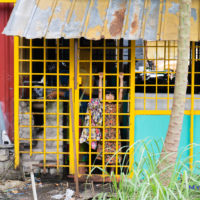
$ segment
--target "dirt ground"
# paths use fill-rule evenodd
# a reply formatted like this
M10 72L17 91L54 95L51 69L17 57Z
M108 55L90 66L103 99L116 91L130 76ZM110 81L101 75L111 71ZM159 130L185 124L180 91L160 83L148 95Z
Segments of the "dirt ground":
M66 193L74 191L75 193L75 183L71 180L64 180L57 182L48 181L42 182L40 178L36 178L36 188L38 200L49 200L53 199L66 200L75 200L74 195L69 198L66 198ZM31 180L30 178L26 178L28 179L25 181L14 181L12 180L8 181L0 182L0 200L33 200L33 196ZM106 192L110 191L110 183L105 184L85 183L79 183L80 194L80 198L77 199L82 200L88 200L93 199L93 197L97 194L101 192Z

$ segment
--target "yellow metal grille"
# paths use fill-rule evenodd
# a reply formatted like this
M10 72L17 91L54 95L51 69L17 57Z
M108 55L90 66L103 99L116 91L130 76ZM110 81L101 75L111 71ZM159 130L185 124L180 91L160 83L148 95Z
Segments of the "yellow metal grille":
M170 114L170 108L171 110L174 89L175 79L175 75L177 59L177 45L175 41L165 41L161 42L146 42L141 46L136 46L136 52L138 48L144 48L144 58L140 59L143 61L143 66L136 69L136 84L135 82L136 89L136 93L139 93L136 96L137 102L142 102L140 106L136 107L137 113L143 112L143 114L149 113L162 114L167 113L165 114ZM136 62L141 60L136 58Z
M169 115L171 110L175 79L177 56L177 43L173 41L153 42L142 42L139 46L136 41L114 40L110 40L90 41L83 39L78 40L78 54L74 56L74 40L46 40L42 39L38 40L31 40L19 39L15 36L15 153L15 166L19 166L19 155L21 154L21 160L28 161L37 166L42 166L44 169L52 167L59 171L63 168L63 172L74 174L74 168L72 142L71 115L69 104L69 89L72 89L74 102L75 116L75 125L76 143L78 159L79 175L91 173L99 174L105 178L106 173L93 168L100 167L105 170L111 170L113 167L115 174L120 175L120 165L123 164L123 169L127 169L131 167L133 163L133 148L128 152L126 148L119 150L118 145L130 147L134 142L135 115ZM200 48L199 43L191 43L190 60L188 60L189 72L185 114L191 115L190 142L193 143L193 123L195 114L200 114L198 107L200 88L200 68L199 64L200 60ZM103 124L97 127L91 124L91 112L87 112L87 105L92 98L97 98L100 88L103 92L103 96L102 100L103 108ZM105 145L108 141L113 142L117 152L115 156L117 160L122 157L123 163L117 162L111 165L106 165L106 155L113 155L116 153L105 151ZM112 115L116 117L116 125L109 128L115 129L116 139L110 139L105 137L105 132L107 129L106 120L108 115ZM83 129L89 129L89 138L86 144L80 144L79 139ZM91 133L93 128L99 128L102 133L101 142L91 138ZM116 95L115 100L109 101L105 99L107 89L115 91ZM92 150L92 141L103 144L102 153ZM109 102L116 105L117 108L115 113L107 113L106 106ZM121 71L124 75L124 86L120 88L120 82L119 78ZM101 88L98 84L100 71L103 73L103 84ZM77 55L77 75L74 71L74 59ZM84 124L85 116L89 116L89 125ZM123 88L123 98L119 99L119 90ZM101 159L96 161L96 156L101 154ZM77 89L74 88L74 80L77 81ZM189 153L193 156L193 147ZM190 163L192 167L193 160L191 158ZM140 57L136 52L141 52ZM118 109L121 104L122 110Z
M127 148L122 150L119 149L119 143L123 146L131 146L134 140L134 126L129 126L134 124L134 63L134 42L120 40L116 41L112 40L105 40L95 41L79 40L78 47L78 78L79 82L75 100L76 109L79 119L84 119L88 114L90 121L87 127L76 119L76 133L81 133L85 128L89 130L88 148L81 150L81 145L79 145L79 134L77 134L77 143L79 155L79 159L80 167L85 168L89 172L97 173L101 175L105 176L106 171L110 171L113 167L116 175L120 174L120 166L118 162L110 164L106 159L106 155L111 155L117 159L118 161L119 157L123 160L123 168L127 169L132 162L128 163L129 155L133 150L126 152ZM93 98L98 98L99 88L103 93L102 101L103 105L103 124L100 126L93 126L91 120L91 112L81 112L80 107L81 103L88 103ZM116 117L116 126L109 126L109 128L114 129L116 135L115 139L110 139L105 137L105 131L109 130L106 124L107 116L112 115ZM100 141L91 138L91 133L93 128L97 128L101 129L103 137ZM109 113L105 110L107 102L115 104L118 109L120 103L122 106L122 110L116 109L116 113ZM106 100L106 90L108 89L113 90L116 94L115 100ZM102 151L100 152L92 150L92 142L102 142ZM112 142L116 148L116 153L112 151L105 151L107 142ZM124 73L124 79L125 85L120 88L119 77L120 73ZM101 88L98 84L99 75L102 71L103 75L103 84ZM119 90L123 88L123 98L119 100ZM97 170L92 171L93 167L98 167L103 169L104 171ZM95 159L98 154L101 154L101 159ZM83 157L88 157L88 161L83 162ZM84 91L85 97L81 95ZM131 108L133 112L129 112ZM120 138L119 136L125 136Z
M15 131L16 140L15 138L16 146L18 146L20 142L20 148L16 155L16 167L19 163L19 153L22 154L22 159L25 163L29 162L37 166L43 166L45 171L47 167L52 167L58 170L60 167L69 168L71 162L69 156L71 149L71 133L69 99L69 89L72 88L71 82L73 75L73 67L70 62L73 58L73 48L72 41L62 39L58 40L43 40L45 39L31 40L19 39L15 38L15 57L16 61L15 72L15 110L17 111L15 114L16 127ZM31 159L27 159L30 155Z

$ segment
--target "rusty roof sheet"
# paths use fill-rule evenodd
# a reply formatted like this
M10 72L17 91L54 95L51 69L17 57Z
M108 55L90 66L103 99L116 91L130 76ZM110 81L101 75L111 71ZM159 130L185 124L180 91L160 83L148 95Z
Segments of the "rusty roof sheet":
M46 37L47 38L78 38L83 37L87 39L98 40L102 38L109 39L116 39L123 38L129 40L135 40L141 38L145 40L177 40L178 35L179 17L179 0L18 0L12 13L8 23L3 33L7 35L16 35L30 39ZM200 8L200 0L192 0L191 33L191 40L196 41L200 40L200 18L199 12Z

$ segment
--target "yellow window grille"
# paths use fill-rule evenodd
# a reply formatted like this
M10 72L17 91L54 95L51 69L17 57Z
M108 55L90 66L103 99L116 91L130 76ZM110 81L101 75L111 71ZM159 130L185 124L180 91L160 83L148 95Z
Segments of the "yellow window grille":
M96 166L108 171L114 171L116 175L120 175L120 166L123 165L123 171L133 166L133 148L126 151L134 142L135 115L169 115L171 110L175 81L177 58L177 43L173 41L160 41L150 42L142 41L110 40L91 41L83 39L78 39L78 53L74 56L74 40L47 40L43 39L29 40L15 37L15 153L15 167L19 165L20 159L25 166L29 162L37 167L41 167L45 170L51 168L64 173L74 174L74 168L72 142L71 115L69 103L69 89L72 89L74 102L76 143L78 159L79 175L93 173L105 177L105 171L99 171ZM193 142L194 115L200 113L198 108L200 88L200 48L199 43L191 43L190 57L188 61L189 70L185 114L191 115L190 143ZM98 98L100 90L103 95L101 101L103 108L102 114L103 122L97 126L93 124L91 111L87 110L89 102L94 98ZM89 132L89 138L84 144L80 144L80 137L84 129ZM100 140L91 137L92 132L97 127L103 135ZM113 91L116 96L114 100L106 100L106 94L107 90ZM108 155L112 155L117 160L111 164L108 164ZM114 104L116 111L109 114L106 109ZM116 124L108 125L108 115L114 118ZM116 137L110 138L105 135L112 129ZM105 149L108 144L114 147L117 153ZM101 151L92 148L93 144L102 145ZM101 72L103 77L102 87L99 86L99 76ZM120 85L120 76L123 72L123 86ZM121 89L124 97L119 98ZM77 70L75 70L75 62L77 62ZM90 123L85 123L87 117ZM189 154L193 155L193 148ZM127 148L119 149L125 145ZM192 157L190 163L192 164Z
M20 37L19 41L16 37L15 46L15 57L16 61L15 72L15 82L16 86L15 95L15 116L16 124L15 135L17 135L15 140L16 146L19 150L16 155L16 167L19 163L19 154L21 154L21 162L26 166L32 164L38 167L43 166L45 170L50 167L58 170L62 167L64 167L63 171L69 171L70 161L69 155L71 150L71 133L69 99L69 89L71 85L70 81L73 76L72 64L70 62L73 58L71 41L62 39L58 40L47 40L43 39L27 40Z
M133 150L129 151L125 147L131 146L134 141L134 70L135 65L134 50L134 42L121 40L110 40L90 41L82 39L78 43L78 78L79 82L77 90L75 92L76 109L77 117L76 121L77 145L77 150L79 153L79 166L87 172L95 174L99 174L105 177L107 172L114 171L115 175L119 175L121 171L121 165L123 162L123 169L127 171L133 162L129 162L130 154L132 154ZM92 121L93 118L91 112L80 109L80 105L86 103L86 106L94 97L94 99L98 98L99 90L102 90L103 96L102 100L103 108L103 123L97 126ZM79 142L79 134L86 128L89 132L88 146L84 148ZM99 128L102 133L102 138L99 140L93 138L91 134L95 128ZM106 90L113 90L116 97L114 100L106 100ZM101 88L99 85L99 74L103 72L103 82ZM119 78L121 72L124 76L124 85L120 87L120 80ZM107 116L112 116L116 123L109 126L109 122L110 118ZM108 107L112 107L114 105L117 109L112 113L108 112ZM113 131L116 137L108 137L108 132ZM92 145L97 141L97 149L93 150ZM119 97L121 88L123 91L123 96L121 100ZM84 122L87 117L89 120L89 124L85 125ZM96 169L98 168L104 169L103 171ZM111 146L114 146L114 151L112 150ZM85 156L89 160L84 160ZM115 162L111 160L113 156ZM99 145L103 148L98 149ZM120 149L123 145L124 149Z

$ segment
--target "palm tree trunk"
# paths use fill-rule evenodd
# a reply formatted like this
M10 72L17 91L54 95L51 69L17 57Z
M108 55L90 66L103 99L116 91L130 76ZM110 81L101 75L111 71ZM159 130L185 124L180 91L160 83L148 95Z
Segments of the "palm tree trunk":
M179 0L180 7L179 28L178 51L178 59L176 73L176 78L174 96L171 116L167 134L165 140L161 155L159 160L163 159L166 154L168 154L167 158L164 162L160 164L159 169L163 169L170 165L175 165L180 139L184 114L186 94L187 84L188 68L188 64L190 45L190 27L191 5L191 0ZM171 176L173 167L172 167L161 175L161 180L164 185L168 185L170 181Z

